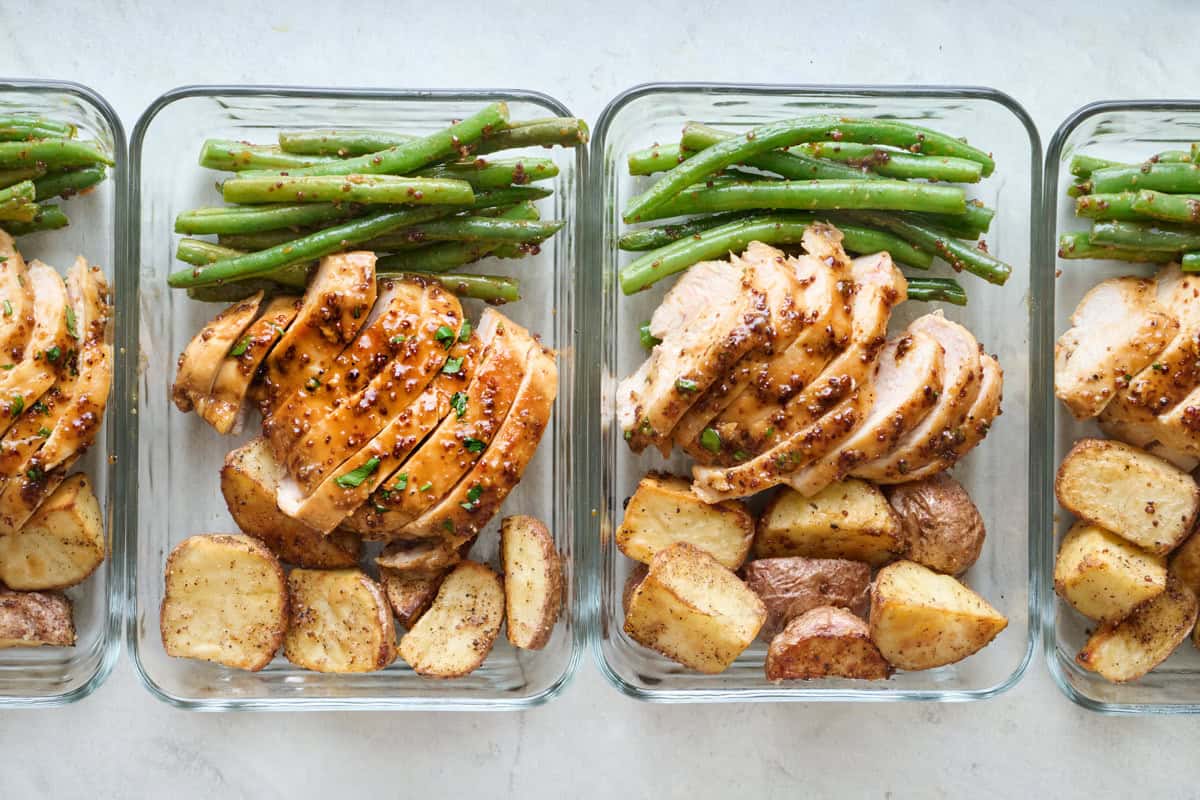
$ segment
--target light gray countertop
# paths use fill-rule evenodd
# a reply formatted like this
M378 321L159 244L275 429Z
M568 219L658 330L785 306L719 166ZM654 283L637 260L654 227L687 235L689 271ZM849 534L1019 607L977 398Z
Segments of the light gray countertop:
M195 714L167 708L141 688L125 655L97 694L70 708L0 713L0 795L8 798L141 796L247 798L297 797L328 792L410 796L637 797L978 796L1197 795L1189 775L1200 733L1192 718L1107 718L1075 708L1054 688L1039 652L1022 683L998 699L974 704L653 706L636 702L608 687L586 655L574 683L550 705L520 714L444 713ZM503 86L544 90L579 114L593 121L610 98L631 85L652 80L990 85L1011 94L1031 112L1045 144L1065 115L1092 99L1184 96L1200 66L1200 6L1185 2L820 3L611 2L570 4L537 0L446 6L409 2L337 4L297 0L274 9L247 2L145 3L116 0L76 11L41 3L0 3L0 76L61 78L86 83L110 99L130 131L143 108L167 88L194 83L272 83L390 87Z

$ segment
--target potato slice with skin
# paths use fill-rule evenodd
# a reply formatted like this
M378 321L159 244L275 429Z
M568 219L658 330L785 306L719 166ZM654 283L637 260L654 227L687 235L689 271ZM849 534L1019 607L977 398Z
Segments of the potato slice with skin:
M883 491L900 522L903 533L905 557L939 572L958 576L971 567L979 557L986 535L984 522L970 496L958 482L944 472L922 480L885 487Z
M1059 503L1076 516L1113 532L1152 553L1165 554L1182 542L1193 529L1200 506L1200 488L1191 476L1163 460L1135 447L1120 442L1095 439L1079 440L1064 459L1058 471L1055 486Z
M436 678L454 678L468 675L483 664L491 650L504 620L505 605L503 584L500 576L487 566L473 561L462 561L442 582L432 606L400 640L400 655L418 675Z
M754 520L744 504L738 501L724 501L711 505L700 500L692 491L689 480L668 474L652 472L644 477L626 506L623 522L616 532L616 543L622 553L637 561L649 564L656 553L677 542L688 542L707 552L725 567L735 570L743 564L750 550L754 534Z
M258 437L227 455L221 473L221 490L231 516L242 531L261 539L282 561L302 567L317 568L356 567L361 550L361 539L351 532L336 531L327 536L285 515L276 505L276 492L284 471L274 458L269 444L264 437Z
M710 675L722 672L754 641L767 617L765 605L738 577L704 551L688 543L680 542L660 551L651 562L647 576L632 594L624 623L624 631L638 642L685 666Z
M1142 551L1115 534L1085 522L1076 522L1064 538L1055 563L1054 580L1056 593L1083 615L1102 622L1114 622L1127 616L1139 605L1166 590L1167 572L1165 558Z
M86 474L78 473L66 479L49 497L22 528L14 533L0 536L0 582L15 590L38 590L67 588L83 581L104 561L106 550L104 519Z
M313 570L297 568L288 577L290 612L288 629L284 642L284 654L291 663L306 669L327 673L362 673L380 670L391 664L396 658L395 631L390 607L380 585L359 569Z
M799 557L753 560L743 570L745 582L762 600L769 615L760 632L761 637L769 638L775 636L792 620L817 607L828 606L844 608L863 618L868 613L871 570L866 563L841 559L814 559Z
M1167 659L1196 626L1198 604L1196 595L1174 576L1168 578L1166 591L1140 606L1120 623L1103 625L1092 634L1076 658L1079 665L1113 682L1123 683L1141 678Z
M1007 619L976 593L952 577L937 573L912 561L900 561L880 569L872 588L871 607L869 622L871 637L889 663L900 669L913 670L929 669L954 663L973 654L991 642L1008 624Z
M843 558L867 562L873 566L879 566L892 560L904 550L901 527L895 514L878 487L858 479L851 479L830 486L808 499L792 489L784 488L771 500L759 521L754 547L755 558L799 556L814 558Z
M244 670L259 671L270 663L283 640L288 621L288 592L283 570L273 553L263 544L251 536L232 534L203 534L189 537L174 548L167 561L165 579L165 592L160 615L160 627L164 648L168 655L209 661Z
M380 568L381 580L388 600L397 621L406 629L410 629L431 606L449 569L434 573L411 572Z
M1169 572L1174 575L1200 597L1200 532L1193 532L1171 555L1168 565Z
M500 547L504 578L508 640L516 647L529 650L541 650L549 640L560 613L564 587L561 557L547 528L541 521L529 516L519 515L502 520Z
M886 679L892 674L892 668L871 640L867 623L846 609L828 606L822 606L810 610L790 622L785 629L773 638L768 649L765 667L767 679L775 682L794 679L815 679L833 677L872 680Z
M68 647L75 645L76 638L71 601L64 595L56 591L44 592L19 592L0 586L0 649L47 646Z

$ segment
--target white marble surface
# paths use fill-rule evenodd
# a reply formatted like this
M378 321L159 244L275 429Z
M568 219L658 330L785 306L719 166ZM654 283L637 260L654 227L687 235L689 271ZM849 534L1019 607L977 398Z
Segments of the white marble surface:
M1055 689L1039 656L1020 686L996 700L968 705L820 705L650 706L611 691L588 659L565 695L548 706L520 714L414 714L204 715L171 710L143 692L125 658L95 696L66 709L0 713L0 796L119 798L143 796L244 798L300 797L353 788L387 796L645 797L939 796L972 797L1155 795L1196 796L1190 773L1200 735L1194 719L1105 718L1074 707ZM65 78L89 84L110 99L129 130L146 105L165 89L184 84L258 82L393 87L498 85L538 89L560 97L574 112L593 120L610 97L632 84L653 80L981 84L1007 90L1030 110L1046 143L1064 115L1091 99L1177 96L1192 91L1200 57L1195 41L1200 8L1188 2L989 3L815 3L545 2L462 4L294 1L269 10L264 2L146 3L123 1L65 4L0 1L0 75Z

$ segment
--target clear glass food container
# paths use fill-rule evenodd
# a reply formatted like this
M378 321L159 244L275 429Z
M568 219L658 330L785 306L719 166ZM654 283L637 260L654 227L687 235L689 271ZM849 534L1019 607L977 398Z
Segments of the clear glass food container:
M1053 328L1047 341L1047 390L1042 411L1049 422L1043 447L1055 458L1046 477L1047 509L1042 519L1051 520L1036 537L1042 549L1041 566L1043 639L1048 666L1059 687L1073 702L1095 711L1133 713L1200 713L1200 652L1186 640L1168 660L1140 680L1116 685L1078 666L1073 660L1095 625L1060 600L1054 592L1053 570L1058 544L1073 520L1070 514L1057 505L1053 496L1054 470L1077 439L1104 435L1094 421L1078 422L1052 394L1052 342L1069 327L1068 319L1085 293L1100 280L1121 275L1153 276L1156 265L1094 260L1057 259L1057 237L1062 232L1087 229L1090 221L1074 216L1074 204L1065 193L1072 182L1068 162L1078 153L1139 164L1158 151L1188 147L1200 139L1200 103L1193 101L1103 101L1085 106L1066 118L1049 144L1046 163L1043 232L1039 250L1056 270L1046 270L1039 292L1054 301Z
M566 589L562 617L547 647L540 651L517 651L501 635L483 667L463 679L441 681L419 678L399 659L387 670L359 675L329 675L298 669L280 655L262 672L243 672L204 662L167 657L160 639L159 618L165 558L179 541L196 533L237 531L219 491L219 471L226 453L256 434L259 420L252 414L241 437L221 437L194 414L181 414L168 399L177 357L190 339L222 306L197 302L167 287L167 274L177 267L173 218L184 209L221 204L213 185L219 174L196 166L202 140L212 137L270 143L281 129L366 128L421 134L439 129L495 101L507 101L513 120L570 114L561 103L545 95L522 91L375 91L266 87L193 87L174 90L156 100L139 120L132 138L132 203L140 263L141 348L138 523L130 541L129 645L138 674L154 696L181 707L211 710L260 709L504 709L530 706L553 698L574 674L585 631L579 620L581 567L573 535L574 489L571 441L578 417L573 411L576 352L577 199L586 161L586 148L538 150L535 155L555 159L561 173L553 180L554 195L539 203L543 218L565 219L567 225L534 256L519 261L481 262L464 270L514 275L521 281L523 300L501 309L559 351L560 384L551 423L521 483L504 504L502 514L529 513L547 522L564 557ZM497 563L499 514L483 533L471 557ZM469 314L476 320L483 305L465 300Z
M1031 580L1038 549L1030 546L1029 521L1036 518L1044 486L1035 467L1040 454L1030 448L1030 396L1036 397L1047 350L1038 321L1045 309L1031 298L1032 216L1041 185L1041 148L1036 128L1023 109L1008 96L986 88L840 87L655 84L632 88L610 103L595 126L592 151L598 270L583 272L585 296L599 301L583 304L582 329L601 332L587 361L599 361L598 386L580 388L600 417L586 444L596 498L590 534L598 540L598 604L592 635L594 655L604 675L622 692L644 700L675 702L854 700L966 700L991 697L1015 685L1030 662L1036 633L1036 587ZM615 419L615 387L646 358L637 333L672 283L668 280L637 296L623 297L617 281L618 270L636 255L619 251L620 209L652 179L628 177L626 155L653 143L676 143L685 120L738 131L770 121L815 114L899 118L957 135L994 152L996 173L970 191L998 211L987 239L989 250L1015 267L1011 278L1002 289L965 273L960 279L971 299L966 308L912 302L902 306L894 316L893 330L936 307L969 327L1005 368L1003 412L988 438L954 470L981 510L989 531L982 556L968 574L968 583L1009 617L1008 628L987 648L955 665L924 672L900 672L888 681L829 680L772 684L764 676L766 642L758 640L722 675L700 675L634 643L623 631L622 586L634 563L617 551L613 534L622 517L622 505L645 472L656 467L690 475L690 460L680 452L665 461L654 451L635 456L625 445ZM952 274L948 266L938 263L930 274Z
M77 701L93 692L109 675L120 648L120 625L123 612L123 544L129 493L135 489L129 431L137 426L128 397L134 361L126 356L132 351L134 323L132 296L135 279L127 261L126 142L121 122L106 100L87 87L69 82L0 79L0 113L32 112L77 125L80 139L96 139L117 162L106 180L85 195L58 202L70 219L68 228L24 236L17 243L25 259L38 258L65 273L79 254L101 267L114 291L115 312L113 385L102 430L91 450L72 468L88 474L105 518L108 551L105 561L87 580L65 592L72 602L77 638L75 647L0 649L0 707L49 706Z

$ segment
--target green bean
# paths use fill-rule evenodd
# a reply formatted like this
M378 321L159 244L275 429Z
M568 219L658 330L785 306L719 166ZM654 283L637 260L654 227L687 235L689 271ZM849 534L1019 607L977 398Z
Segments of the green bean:
M964 288L955 279L937 278L910 278L907 283L907 296L909 300L930 302L935 301L941 301L961 306L967 305L967 296Z
M182 238L177 245L176 258L181 261L195 265L205 265L243 255L243 251L202 240L191 238Z
M18 141L53 138L73 139L77 134L77 129L75 125L30 115L9 115L0 117L0 141Z
M295 293L296 289L275 281L257 278L234 282L187 288L187 294L190 299L202 302L234 303L245 299L262 290L267 296Z
M1130 249L1141 249L1174 252L1200 250L1200 232L1195 229L1156 223L1141 223L1122 221L1103 221L1094 223L1090 235L1090 240L1096 244L1107 245Z
M108 173L104 166L95 166L50 175L34 180L36 200L40 201L54 197L60 197L67 198L101 183Z
M0 142L0 169L8 169L32 166L38 166L50 169L61 169L90 166L100 164L113 166L115 161L94 142L84 142L62 139L47 139L29 142Z
M1130 249L1097 244L1091 241L1087 231L1078 231L1060 235L1059 240L1058 257L1065 259L1077 260L1084 259L1115 260L1133 262L1158 263L1167 263L1175 259L1176 254L1172 252Z
M454 179L468 182L474 187L480 189L502 188L511 185L520 185L552 178L559 174L558 166L552 159L540 158L490 160L480 158L473 161L446 163L425 168L413 174L421 177Z
M38 206L38 210L33 220L28 222L3 222L0 226L12 236L17 237L48 230L57 230L68 226L69 220L57 205L47 204Z
M1128 194L1132 195L1131 209L1139 215L1135 217L1108 217L1108 219L1142 219L1149 218L1174 222L1196 224L1200 223L1200 195L1189 195L1169 194L1147 190Z
M1098 193L1109 193L1130 190L1147 189L1172 193L1200 193L1200 165L1189 163L1145 163L1147 164L1109 167L1094 171L1091 176L1092 191Z
M1183 272L1192 273L1200 272L1200 252L1184 253L1181 260L1181 269Z
M292 177L367 174L405 175L433 162L459 156L482 138L506 127L508 120L508 106L503 102L490 105L474 115L445 129L420 138L403 141L385 150L352 158L320 163L309 167L288 171Z
M870 171L831 161L813 158L802 152L771 150L754 155L742 162L757 169L775 173L785 178L796 180L869 180L882 178ZM680 145L683 156L689 158L694 154L735 138L735 134L697 123L691 122L684 127Z
M814 142L797 145L790 152L800 151L812 157L847 163L887 177L902 179L924 179L950 182L971 183L980 182L982 175L982 165L976 161L946 156L924 156L851 142Z
M32 181L23 181L0 191L0 220L20 222L33 222L40 208L34 203L36 191Z
M306 131L282 132L278 135L279 148L284 152L299 155L312 155L346 157L363 155L378 152L412 140L417 137L409 135L374 131L354 130L304 130Z
M447 290L459 297L481 300L493 305L500 305L521 300L518 280L509 277L455 273L432 274L415 271L405 273L394 273L402 277L414 277L438 282Z
M237 177L224 181L222 188L223 200L234 203L322 202L343 203L419 205L449 205L470 206L474 201L474 193L470 184L460 180L400 177L389 175L356 175L344 175L288 177Z
M589 137L589 129L584 119L567 117L529 120L512 123L506 128L487 135L479 142L476 152L483 155L501 150L535 146L550 147L557 145L568 147L573 147L587 144Z
M1118 166L1125 166L1120 162L1108 160L1082 154L1077 154L1072 159L1070 163L1069 170L1072 175L1081 178L1089 178L1094 170Z
M504 258L520 258L540 251L537 243L507 243L491 241L474 241L470 242L447 242L384 256L377 263L377 271L394 272L417 272L440 273L492 256Z
M202 167L214 170L239 172L249 170L268 170L273 172L305 167L334 159L325 156L301 155L285 152L276 146L266 145L258 145L232 140L208 139L203 143L199 163Z
M512 122L505 129L493 132L477 143L471 151L481 155L505 149L533 146L549 147L554 145L571 146L586 144L588 137L588 127L581 118L551 118ZM363 155L378 152L416 138L403 134L375 131L327 130L323 131L304 131L281 133L279 137L280 146L284 151L299 154L337 155L342 157Z
M873 224L884 228L924 250L932 253L941 258L957 271L967 271L997 285L1004 285L1011 273L1011 267L978 247L958 241L926 226L913 223L891 215L863 212L859 216Z
M918 248L901 238L885 231L839 222L835 222L843 234L843 247L850 252L865 255L886 251L897 262L918 269L929 269L932 265L933 257L930 253Z
M440 221L446 223L439 228L430 228L426 224L401 229L361 244L362 249L369 249L378 252L393 252L423 247L434 241L480 241L484 242L523 241L537 241L537 231L529 229L522 233L516 228L487 230L473 223L479 221L494 223L498 220L532 222L540 219L537 209L530 203L525 203L504 209L487 209L475 215L450 217ZM561 227L561 223L551 223L554 232ZM500 211L489 215L488 211Z
M709 188L703 185L686 189L668 201L642 214L643 219L650 220L705 213L754 209L809 210L871 209L876 210L905 210L952 214L965 214L966 206L964 193L960 188L891 180L875 181L766 181L720 185Z
M1111 193L1083 195L1075 199L1075 212L1077 216L1098 220L1145 220L1148 216L1135 210L1134 205L1138 193L1133 192Z
M938 228L955 237L974 240L990 230L990 225L995 213L993 209L987 207L977 200L967 200L965 213L961 215L929 214L901 214L902 217L918 223Z
M1090 194L1093 190L1093 186L1091 180L1087 180L1074 183L1068 188L1066 192L1069 197L1076 198Z
M223 247L241 251L255 251L267 249L294 240L302 235L306 235L321 228L282 228L284 229L259 231L241 234L218 234L218 244ZM374 249L365 246L364 249Z
M754 212L731 212L731 213L698 217L680 222L633 230L626 233L618 239L618 248L628 251L646 251L658 248L687 237L694 236L706 230L752 216Z
M43 167L35 165L25 167L0 171L0 188L6 188L26 180L31 180L39 178L47 174L47 170Z
M630 153L627 157L627 162L629 174L634 176L647 175L670 170L688 158L693 153L681 149L679 145L655 145Z
M175 217L175 233L195 235L216 234L238 234L301 227L339 221L362 214L366 209L352 204L311 203L250 206L235 206L202 208L184 212ZM442 214L452 213L454 209L445 209Z

